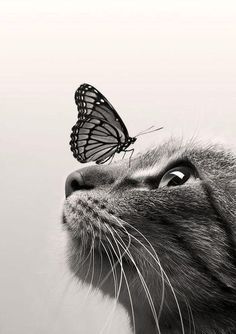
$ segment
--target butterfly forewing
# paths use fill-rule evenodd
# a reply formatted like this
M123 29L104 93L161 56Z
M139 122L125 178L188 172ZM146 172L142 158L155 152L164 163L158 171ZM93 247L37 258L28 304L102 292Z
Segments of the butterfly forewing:
M111 124L122 132L127 139L129 137L128 132L122 120L114 108L111 104L97 89L90 85L86 84L82 84L75 92L75 100L78 110L78 119L83 119L83 117L89 116L102 119L108 123Z

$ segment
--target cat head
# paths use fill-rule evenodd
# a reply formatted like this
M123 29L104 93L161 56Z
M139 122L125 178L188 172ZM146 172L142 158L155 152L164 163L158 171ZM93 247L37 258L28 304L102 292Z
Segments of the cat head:
M177 143L170 142L138 156L130 161L124 160L107 166L94 166L83 168L69 175L66 184L66 199L63 214L63 221L69 236L69 260L71 269L80 280L100 289L105 293L115 296L124 304L131 315L133 322L139 323L135 314L142 312L148 315L142 319L152 319L149 328L177 329L192 328L194 323L188 319L194 317L198 327L207 328L211 326L232 326L231 310L235 310L236 275L236 159L232 153L218 146L201 147L197 145L181 145ZM143 320L145 327L149 320ZM220 314L215 322L215 314Z

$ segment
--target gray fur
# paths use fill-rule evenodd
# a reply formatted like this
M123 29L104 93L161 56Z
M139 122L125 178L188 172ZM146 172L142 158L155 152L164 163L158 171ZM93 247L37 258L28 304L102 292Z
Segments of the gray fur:
M64 222L69 234L69 260L71 269L80 280L99 288L106 294L114 296L114 282L112 274L108 275L111 267L107 254L101 245L100 239L105 246L112 262L117 262L116 256L119 252L110 231L127 246L129 239L123 227L132 235L129 250L146 283L152 297L156 312L159 313L163 286L160 267L152 256L153 250L147 240L151 243L159 258L162 266L175 292L182 315L185 333L210 334L236 334L236 176L236 159L232 153L219 146L200 147L196 145L183 145L169 142L134 159L132 159L130 168L127 160L109 165L87 167L79 170L82 180L81 188L66 199L64 210ZM127 253L122 258L124 269L133 300L136 329L136 334L150 333L159 333L150 306L136 269ZM160 311L159 324L161 333L178 334L183 332L177 304L167 279L165 279L164 303ZM155 183L165 170L182 161L187 162L196 169L198 176L192 181L179 186L156 188ZM132 324L132 312L126 283L123 278L119 300L128 310ZM121 276L120 264L115 266L118 283ZM95 262L93 271L89 254L92 248ZM151 170L152 175L151 180L146 170ZM141 237L139 230L145 237Z

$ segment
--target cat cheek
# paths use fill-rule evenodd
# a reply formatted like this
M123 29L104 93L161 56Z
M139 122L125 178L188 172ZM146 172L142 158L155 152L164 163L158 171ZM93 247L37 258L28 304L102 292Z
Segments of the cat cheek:
M229 192L231 193L234 198L236 198L236 179L233 180L229 183L228 188Z

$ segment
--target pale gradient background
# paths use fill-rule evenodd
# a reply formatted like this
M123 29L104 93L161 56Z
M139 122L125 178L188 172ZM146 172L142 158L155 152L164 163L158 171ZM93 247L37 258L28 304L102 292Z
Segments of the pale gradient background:
M64 252L65 236L59 223L64 194L64 181L68 173L80 167L70 152L68 142L71 127L75 121L77 113L73 98L75 89L83 82L91 83L105 94L120 113L132 135L152 125L165 127L161 132L141 137L135 145L136 152L171 136L207 138L214 140L222 140L234 145L236 116L236 1L199 0L111 1L106 0L94 1L7 0L0 2L0 80L1 186L0 277L0 334L92 334L100 332L111 309L111 302L102 300L101 296L86 297L86 291L78 287L75 281L71 281L67 270ZM112 326L102 333L129 333L127 321L124 312L119 311L114 314Z

